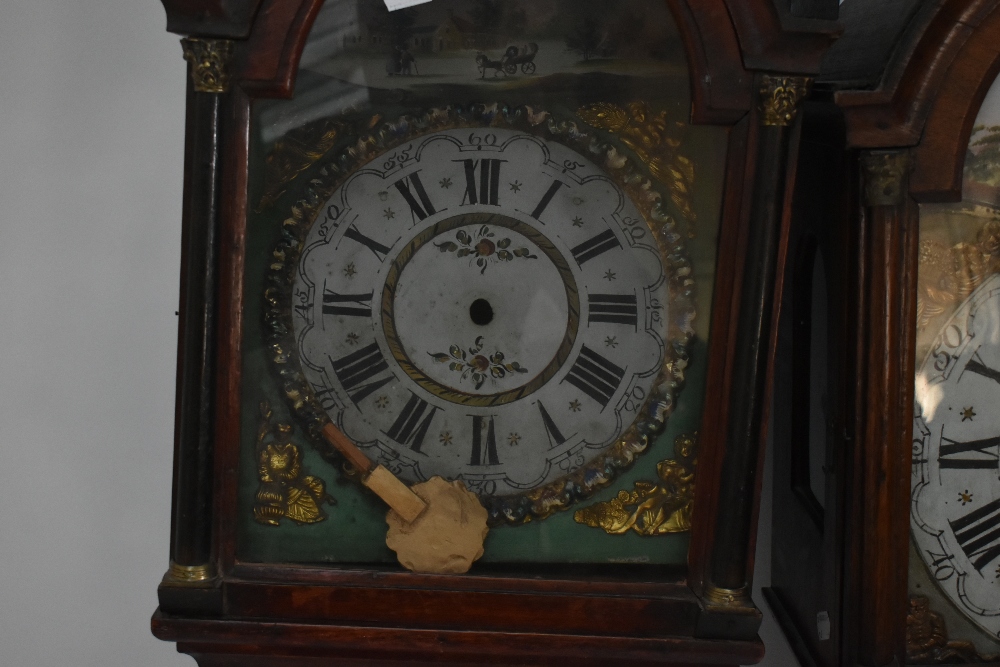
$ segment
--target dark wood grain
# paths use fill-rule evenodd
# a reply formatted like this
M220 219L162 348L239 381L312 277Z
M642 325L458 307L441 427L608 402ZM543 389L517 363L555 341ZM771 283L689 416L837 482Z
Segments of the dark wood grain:
M940 97L939 91L952 75L950 71L960 50L977 28L996 8L996 0L948 0L939 3L935 12L921 12L919 21L908 30L884 74L880 84L875 90L845 90L837 93L836 101L847 117L849 146L864 148L915 146L922 136L932 102Z
M167 13L167 30L177 34L203 37L241 39L249 35L252 24L262 0L161 0Z
M215 389L215 328L219 178L220 95L195 92L188 77L184 188L181 226L182 234L175 426L171 560L181 565L196 567L210 562L212 549L212 468Z
M724 510L716 515L711 577L714 585L728 589L745 589L751 580L753 549L752 530L755 526L756 498L759 486L760 452L766 430L769 395L770 359L779 256L783 245L781 232L786 202L786 180L793 181L786 172L792 128L785 126L762 126L759 131L758 157L755 164L749 223L743 270L740 280L735 337L736 344L731 357L733 387L739 389L731 392L724 453L718 487L715 491Z
M289 622L261 622L238 620L192 620L173 618L157 612L152 623L154 634L161 639L178 642L180 651L203 655L226 653L241 656L241 660L205 664L244 665L245 656L261 657L260 665L311 665L296 658L321 657L325 660L368 658L378 664L383 660L400 660L409 665L452 663L526 665L578 664L587 665L735 665L756 663L764 653L759 640L751 642L706 641L679 637L638 638L607 635L599 631L582 634L492 632L356 626L332 624L317 625ZM271 656L282 656L285 661L272 661Z
M224 142L224 171L221 184L223 203L220 210L219 355L217 391L218 395L215 437L215 507L217 554L220 573L228 572L235 561L236 542L238 477L240 458L240 421L243 333L244 283L250 114L250 99L238 87L230 96L226 106L227 132Z
M922 140L914 151L915 168L909 189L915 199L922 202L958 201L961 197L962 173L968 144L976 116L988 91L1000 72L1000 11L995 1L989 13L985 8L980 12L987 15L961 45L947 74L940 82L927 106L927 119L924 124Z
M769 456L773 474L771 541L771 589L767 599L772 606L781 605L780 620L787 636L797 637L793 645L803 665L839 666L841 635L841 555L843 551L843 461L848 443L846 382L854 377L850 369L851 347L847 345L850 302L854 295L855 257L850 251L850 226L843 224L850 210L844 196L851 184L841 115L827 104L807 104L803 111L803 126L789 236L789 251L775 365L774 394L775 413L771 420L772 447ZM817 499L810 482L811 439L820 437L826 493ZM814 334L824 321L812 322L813 309L825 311L826 350L813 350ZM815 621L819 612L827 612L831 623L830 639L820 642ZM816 278L825 279L827 303L816 303L813 286L817 263L824 269ZM825 361L826 385L817 386L813 362L816 351ZM817 435L810 403L819 398L825 419Z

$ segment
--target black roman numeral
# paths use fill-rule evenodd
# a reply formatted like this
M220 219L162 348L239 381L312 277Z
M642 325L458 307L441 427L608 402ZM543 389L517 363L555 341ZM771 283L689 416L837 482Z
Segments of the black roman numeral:
M1000 437L996 437L966 442L957 442L942 437L942 444L939 450L939 468L960 469L987 469L1000 470L1000 457L998 457L997 448L1000 443ZM977 452L987 458L949 458L955 455L970 452Z
M554 448L565 443L567 438L563 436L541 401L538 401L537 403L541 416L549 441L550 449Z
M588 294L589 307L588 324L599 323L611 323L637 326L637 302L636 295Z
M483 417L479 416L473 416L473 439L470 465L476 466L487 465L498 465L499 463L497 452L494 421L494 417L489 417L488 423L484 429ZM485 449L484 453L483 431L486 430ZM485 453L485 462L483 462L483 454Z
M420 421L429 406L426 401L411 393L410 398L386 435L402 445L409 446L412 451L420 453L421 447L434 415L438 409L436 406L431 406L430 412Z
M973 372L993 381L1000 383L1000 371L995 370L985 365L977 352L976 352L966 365L965 370Z
M603 253L616 247L621 247L619 242L613 231L609 229L574 247L571 251L579 266L581 266L587 261L602 254Z
M534 218L538 220L557 192L564 184L562 181L554 180L534 210L530 215Z
M617 390L625 374L625 370L614 364L584 345L579 356L564 379L601 404L602 408L606 407L612 397Z
M436 212L419 177L419 173L414 173L395 182L394 185L403 197L410 208L414 221L423 220L430 215L434 215ZM418 197L414 197L414 191Z
M492 159L484 159L478 160L467 159L455 161L463 163L467 186L461 205L478 204L499 205L499 192L500 170L501 164L506 160ZM479 182L477 187L476 167L479 166Z
M353 223L344 233L344 237L362 244L369 248L376 256L380 262L384 261L385 257L391 249L385 246L371 238L361 233Z
M995 500L971 512L956 520L949 523L963 551L976 568L981 572L983 568L1000 555L1000 506L1000 500Z
M365 294L342 294L331 291L324 288L322 312L327 315L338 315L362 317L371 317L371 303L373 292Z
M375 342L361 349L337 360L331 360L332 367L339 381L349 393L352 401L356 404L378 389L392 381L395 377L390 374L385 377L372 380L377 375L388 370L388 366Z

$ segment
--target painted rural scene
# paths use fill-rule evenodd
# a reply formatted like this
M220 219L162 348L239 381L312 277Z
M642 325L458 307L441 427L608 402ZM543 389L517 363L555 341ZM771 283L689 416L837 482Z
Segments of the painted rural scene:
M397 88L422 83L466 83L474 79L508 83L531 76L596 71L640 73L635 68L645 60L653 70L660 69L666 61L677 61L681 55L673 24L664 5L634 0L611 3L600 0L438 0L402 10L388 11L382 0L328 0L314 26L302 68L365 86Z

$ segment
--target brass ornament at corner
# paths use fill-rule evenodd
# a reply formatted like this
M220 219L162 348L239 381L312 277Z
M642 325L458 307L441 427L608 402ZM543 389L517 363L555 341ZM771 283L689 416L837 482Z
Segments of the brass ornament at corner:
M229 91L231 80L231 73L230 69L234 42L230 40L193 38L188 37L181 40L185 60L191 63L191 72L194 88L198 92L211 93L224 93Z
M761 101L762 123L766 126L789 126L794 122L800 102L804 99L812 85L812 79L808 77L788 77L764 75L761 79L760 97Z
M913 165L911 155L904 151L868 151L861 156L861 163L864 175L865 201L866 206L896 206L902 204L906 198L908 177Z
M335 499L326 493L324 480L314 476L302 476L301 453L299 447L290 442L292 427L289 423L271 424L272 412L267 402L260 404L261 420L258 432L256 452L258 468L259 485L253 509L254 520L263 525L279 526L282 519L286 518L300 524L318 523L328 517L321 507L325 503L335 504Z
M582 120L593 127L618 135L626 146L631 149L652 175L669 189L671 200L688 223L690 231L696 220L692 193L695 177L694 163L679 152L687 128L683 123L669 120L666 111L654 112L646 102L633 102L624 107L609 103L597 103L581 107L576 113Z
M712 585L707 585L704 591L704 597L712 605L731 607L748 605L752 606L753 604L746 587L738 588L725 588Z
M928 598L921 596L912 596L909 602L909 609L906 620L906 655L908 664L950 664L991 663L1000 660L1000 655L980 655L971 641L949 641L945 621L941 615L931 610Z
M917 329L925 329L932 320L953 310L956 305L962 302L990 276L1000 272L1000 221L992 220L985 223L979 231L975 242L960 242L951 246L932 240L921 241L919 248L919 264L917 298Z
M214 577L214 570L210 564L192 565L181 565L171 561L164 580L177 584L199 584L209 581Z
M690 531L694 496L694 480L696 463L697 433L680 435L675 440L675 458L662 461L657 464L658 482L636 481L632 491L622 490L612 500L595 504L576 511L574 516L575 522L601 529L611 535L621 535L633 531L646 536Z

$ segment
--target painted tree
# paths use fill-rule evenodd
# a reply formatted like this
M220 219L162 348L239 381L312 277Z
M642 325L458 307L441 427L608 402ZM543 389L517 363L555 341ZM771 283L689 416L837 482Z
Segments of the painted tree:
M1000 184L1000 126L980 126L974 127L972 136L976 138L970 143L970 147L966 157L965 172L965 177L970 180L995 186Z
M566 44L569 49L580 53L585 61L589 61L591 57L597 54L602 45L603 36L597 19L587 15L582 21L578 29L567 36L566 40Z

